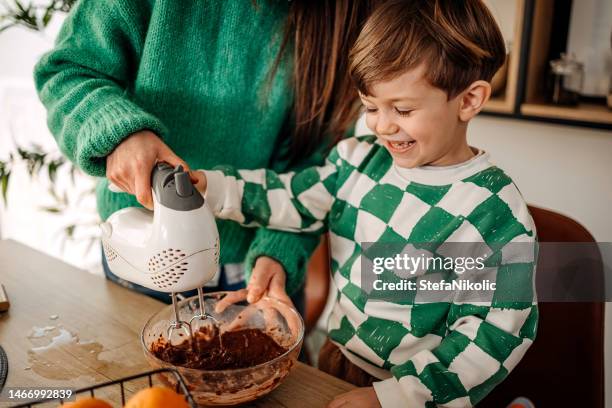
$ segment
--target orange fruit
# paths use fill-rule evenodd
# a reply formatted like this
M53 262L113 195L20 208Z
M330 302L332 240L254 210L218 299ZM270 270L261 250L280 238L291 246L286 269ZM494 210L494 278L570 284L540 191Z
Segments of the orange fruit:
M177 393L170 388L157 386L149 388L140 391L130 398L124 408L189 408L189 406L182 395Z
M77 401L65 403L61 405L61 408L114 408L110 404L103 400L91 397L87 397L89 398L84 398L76 400Z

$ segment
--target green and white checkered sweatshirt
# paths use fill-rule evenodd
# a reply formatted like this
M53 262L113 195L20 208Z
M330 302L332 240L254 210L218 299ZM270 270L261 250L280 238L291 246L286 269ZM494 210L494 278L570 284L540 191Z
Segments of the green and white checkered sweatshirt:
M396 168L388 151L372 135L345 139L329 155L324 166L312 167L297 173L277 174L268 170L239 170L229 167L219 167L205 172L208 182L206 197L209 206L218 217L231 219L247 225L262 225L281 230L318 233L329 230L333 277L338 293L328 324L329 337L349 360L382 381L373 384L382 407L414 407L427 406L462 407L476 404L509 374L535 339L538 313L533 286L535 256L526 260L501 255L508 242L535 242L536 236L534 224L523 198L509 177L488 161L488 155L483 153L463 164L447 167ZM373 301L361 286L361 245L365 242L421 243L426 242L481 242L499 249L488 259L495 264L486 271L498 285L490 302L418 302L418 295L410 302ZM526 289L529 301L510 302L498 294Z

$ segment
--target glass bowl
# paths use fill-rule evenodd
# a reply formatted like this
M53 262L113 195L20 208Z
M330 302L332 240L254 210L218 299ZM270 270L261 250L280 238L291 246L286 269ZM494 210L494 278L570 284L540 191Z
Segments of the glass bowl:
M216 292L203 295L206 311L216 319L220 332L234 329L237 321L240 329L260 329L271 337L286 350L283 354L262 364L240 369L212 370L196 369L173 365L156 357L151 351L151 345L160 338L167 340L167 329L174 318L174 311L171 304L154 315L145 323L141 335L141 341L146 358L153 368L173 367L177 369L183 377L196 402L201 405L233 405L247 402L263 396L275 389L284 379L295 364L302 345L304 333L304 323L298 312L291 307L277 300L266 297L251 305L245 301L232 304L221 313L215 313L216 303L230 292ZM189 322L194 313L199 310L199 298L195 296L183 300L178 303L180 319ZM174 377L166 376L163 380L171 387L176 386Z

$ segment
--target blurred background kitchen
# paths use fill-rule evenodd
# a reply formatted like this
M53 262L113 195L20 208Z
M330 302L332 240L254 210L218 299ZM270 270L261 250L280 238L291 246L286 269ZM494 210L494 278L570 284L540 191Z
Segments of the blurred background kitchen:
M563 214L579 222L600 242L612 241L612 83L612 0L488 0L488 4L498 20L506 41L509 58L494 80L494 96L483 114L472 122L468 132L470 143L489 152L496 163L509 172L530 204ZM0 0L0 158L0 238L17 240L92 273L101 274L98 222L93 191L95 180L81 173L62 157L46 126L46 113L35 93L32 75L33 67L39 57L51 47L66 12L74 1L42 0ZM607 305L605 332L606 407L612 408L612 303ZM357 125L358 134L367 132L361 120ZM324 327L325 311L316 326ZM606 283L609 291L612 284L609 279Z

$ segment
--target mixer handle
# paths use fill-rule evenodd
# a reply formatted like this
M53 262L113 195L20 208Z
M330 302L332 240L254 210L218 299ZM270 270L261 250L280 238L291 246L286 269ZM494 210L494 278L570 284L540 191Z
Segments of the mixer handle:
M195 192L192 187L193 185L189 176L189 173L185 171L181 165L179 165L172 171L167 173L164 177L162 184L164 186L173 181L174 181L175 186L177 194L182 197L187 197L191 195ZM158 167L162 170L168 170L172 168L163 163ZM157 164L152 172L154 172L158 168ZM154 178L154 174L152 174L152 181Z
M187 211L199 208L204 204L204 200L202 196L191 182L189 174L180 164L175 169L166 163L160 162L155 165L152 171L152 178L151 183L154 194L161 205L179 211Z
M204 199L192 183L188 172L180 165L174 168L164 162L159 162L153 168L151 175L151 184L153 192L158 202L162 205L169 208L180 211L187 211L199 208L204 204ZM109 182L108 189L114 193L126 192L112 182Z

